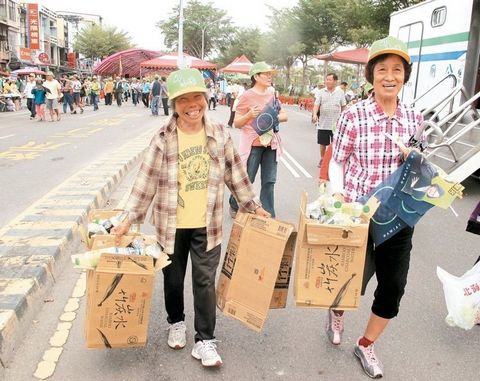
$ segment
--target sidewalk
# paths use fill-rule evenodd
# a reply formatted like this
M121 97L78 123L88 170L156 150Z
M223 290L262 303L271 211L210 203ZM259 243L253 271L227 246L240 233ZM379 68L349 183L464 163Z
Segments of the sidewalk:
M0 365L5 368L13 353L23 338L25 328L29 326L43 303L43 296L55 283L55 277L69 261L69 250L80 244L79 228L83 224L89 209L103 207L112 192L133 167L141 160L152 135L150 130L89 165L52 190L0 230Z

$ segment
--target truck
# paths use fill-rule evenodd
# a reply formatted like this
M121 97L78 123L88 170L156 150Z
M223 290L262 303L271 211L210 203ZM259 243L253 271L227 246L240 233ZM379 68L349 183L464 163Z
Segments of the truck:
M412 63L412 72L409 82L405 85L400 98L406 103L411 103L445 77L451 75L453 80L447 81L432 92L428 99L422 99L417 106L420 108L425 107L435 99L444 95L446 91L453 88L458 83L463 83L468 98L480 91L480 68L479 64L480 46L480 0L429 0L391 14L389 34L398 38L407 44Z
M473 173L480 175L480 106L480 0L428 0L391 14L389 34L398 38L406 43L411 58L412 70L410 78L403 88L399 96L404 103L412 105L424 114L430 129L429 139L432 144L429 156L433 162L442 168L454 181L461 181Z

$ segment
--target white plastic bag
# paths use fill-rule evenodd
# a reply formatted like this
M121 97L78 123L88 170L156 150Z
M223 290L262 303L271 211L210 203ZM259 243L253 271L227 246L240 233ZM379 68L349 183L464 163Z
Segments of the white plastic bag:
M448 314L445 320L451 326L457 326L466 330L470 329L476 324L480 324L480 261L464 274L460 277L453 276L441 268L437 266L437 275L443 285Z

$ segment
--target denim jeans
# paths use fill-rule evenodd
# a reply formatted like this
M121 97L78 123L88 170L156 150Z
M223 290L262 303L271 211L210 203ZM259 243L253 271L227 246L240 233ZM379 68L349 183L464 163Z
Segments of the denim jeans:
M216 271L220 260L221 246L219 245L209 251L206 251L207 241L206 228L176 229L174 252L170 257L172 263L163 269L164 279L164 297L167 314L167 321L172 324L185 320L184 307L184 282L189 254L190 253L192 273L192 283L194 306L194 313L195 341L214 339L214 334L216 322L216 304L215 283Z
M159 95L157 96L153 96L152 98L151 105L151 109L152 115L159 115L159 108L161 99Z
M73 111L73 99L72 95L68 92L64 92L63 95L63 112L66 113L67 111L67 105L70 109L70 111Z
M261 183L260 200L264 209L270 213L275 218L274 203L274 186L276 181L277 171L276 150L272 150L271 147L256 146L252 146L250 154L247 163L247 173L251 183L253 183L260 166L261 176ZM233 195L231 195L229 201L231 208L236 211L238 210L238 205Z
M94 94L91 94L90 97L91 104L94 106L94 110L98 110L98 95Z

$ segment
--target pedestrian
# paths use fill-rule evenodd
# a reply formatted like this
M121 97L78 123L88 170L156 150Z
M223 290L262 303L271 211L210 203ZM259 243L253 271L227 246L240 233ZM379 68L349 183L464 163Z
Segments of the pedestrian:
M63 95L62 100L63 98L63 111L64 115L67 111L67 108L69 108L72 114L74 110L73 106L72 91L72 82L65 73L60 81L61 86L61 90Z
M35 75L32 73L28 75L27 84L24 86L23 95L27 100L27 107L30 112L30 120L36 119L35 118L36 113L35 108L34 96L32 92L32 91L35 86Z
M186 344L186 331L184 309L184 281L189 252L191 259L194 307L195 342L191 354L206 367L222 365L222 359L217 352L214 332L216 323L216 308L215 279L221 253L224 185L232 190L244 210L266 217L270 216L260 205L230 136L222 126L209 120L206 114L207 102L205 85L202 74L196 69L187 68L176 71L168 76L167 83L173 114L153 137L126 206L128 215L122 224L112 230L118 240L129 230L130 225L143 222L150 205L154 201L153 215L158 243L169 256L171 263L163 269L164 281L164 297L168 323L170 324L167 344L174 349L182 349Z
M243 93L245 92L246 88L246 84L244 83L239 83L235 88L235 97L232 103L230 111L230 116L227 125L228 128L233 128L233 123L235 118L236 110L240 98Z
M104 90L105 96L105 105L112 105L112 101L114 84L112 78L110 77L108 77L105 82Z
M332 190L339 199L349 202L354 201L370 192L398 168L408 153L409 148L403 151L381 132L387 131L408 146L409 139L413 136L424 120L420 113L400 102L398 95L411 74L411 61L406 44L396 38L389 36L372 44L365 70L366 80L373 84L373 92L368 98L353 105L341 115L337 123L337 129L333 141L333 153L329 168L329 174ZM358 357L365 372L372 378L383 377L383 366L374 350L374 344L384 331L391 319L398 315L401 300L406 286L412 243L413 228L406 227L375 248L370 235L368 241L362 291L362 295L369 280L375 272L378 283L375 291L370 317L363 335L358 338L354 348L354 354ZM344 311L328 310L327 336L333 344L340 345L344 328Z
M215 85L213 81L212 80L208 87L208 110L211 110L211 106L213 103L213 110L216 110L216 92Z
M77 75L73 75L72 86L72 94L74 106L74 109L73 114L77 114L77 108L80 108L80 113L84 113L83 105L81 99L81 91L82 85Z
M118 107L121 107L122 103L123 92L124 92L122 79L121 77L117 77L114 86L114 94L116 101Z
M252 87L244 92L239 99L234 120L234 127L241 129L239 148L239 153L246 168L250 180L253 184L259 168L261 172L261 184L260 199L264 208L275 218L274 201L274 187L277 175L277 163L281 155L281 145L278 133L278 122L287 122L287 114L276 101L274 92L270 91L274 69L264 62L257 62L251 68L249 72L251 79ZM232 194L229 199L230 207L230 215L234 218L238 210L237 201Z
M62 90L60 83L55 79L53 74L51 71L46 73L46 79L43 84L44 87L49 90L46 95L47 98L46 107L48 109L50 117L50 122L56 121L60 121L60 116L59 101L63 97Z
M167 116L169 115L169 105L168 107L169 99L168 92L166 84L166 79L167 78L163 77L161 79L161 96L164 115Z
M151 99L151 112L153 116L158 116L159 114L159 107L161 99L161 86L158 75L154 75L154 80L151 85L150 95Z
M135 77L133 78L132 79L131 87L132 101L133 105L136 106L139 102L139 97L141 93L141 85L136 77Z
M131 94L130 91L131 90L130 83L125 79L124 78L122 82L123 86L123 91L124 101L127 102Z
M100 90L100 85L96 77L97 76L93 76L90 85L90 97L91 103L94 107L94 111L96 111L99 109L98 105Z
M42 122L40 121L45 121L45 110L46 94L50 91L43 86L43 81L37 78L35 87L30 91L34 97L34 105L37 117L37 121Z
M333 134L333 129L341 112L345 109L346 103L344 92L336 86L338 78L334 72L327 74L325 83L326 87L319 90L315 99L314 106L312 113L312 121L315 125L317 129L317 142L320 148L320 159L318 165L320 167L326 148L331 142Z
M149 101L150 91L151 87L149 82L144 77L143 81L142 92L142 101L144 105L144 107L148 108L149 106Z

